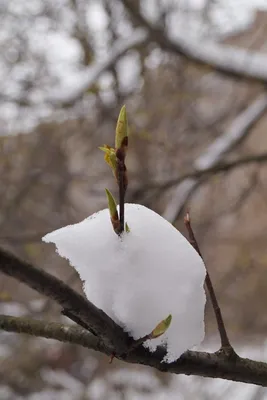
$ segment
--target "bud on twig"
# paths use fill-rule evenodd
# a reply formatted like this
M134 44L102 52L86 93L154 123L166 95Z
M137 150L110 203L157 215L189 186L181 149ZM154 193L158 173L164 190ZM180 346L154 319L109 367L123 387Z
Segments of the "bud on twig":
M108 189L105 189L108 201L108 206L110 214L111 222L112 222L113 228L116 234L118 234L120 230L120 222L117 210L117 206L114 198L111 193Z

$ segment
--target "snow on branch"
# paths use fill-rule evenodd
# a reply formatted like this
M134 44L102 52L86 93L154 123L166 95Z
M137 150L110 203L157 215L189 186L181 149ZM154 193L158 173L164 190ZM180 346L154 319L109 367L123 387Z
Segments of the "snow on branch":
M199 40L191 38L187 35L180 34L175 36L170 32L167 33L157 26L155 26L149 21L139 12L137 4L133 1L129 0L121 0L122 3L135 20L143 27L146 28L151 39L159 44L164 49L172 52L199 63L209 66L217 71L230 76L263 82L267 83L267 56L262 53L240 48L235 46L223 45L206 40Z
M193 168L196 178L204 175L217 166L219 170L219 164L223 156L234 148L234 146L248 134L253 126L267 110L267 95L262 94L234 119L226 132L224 133L209 146L204 153L197 158L193 164ZM188 177L181 182L176 188L171 200L168 204L163 214L164 218L170 221L174 221L182 208L189 194L198 185L198 180L193 177Z
M105 160L111 168L119 188L120 200L119 208L123 207L123 214L117 207L115 199L107 189L109 208L94 214L80 223L61 228L46 235L43 241L55 243L60 256L67 258L83 280L85 295L97 305L91 303L56 277L21 260L4 250L0 250L0 271L24 283L32 288L56 301L63 309L62 313L66 315L80 326L69 327L65 325L0 315L0 329L11 332L26 333L78 344L99 351L127 362L147 365L166 372L190 374L208 377L215 377L267 386L267 364L240 358L230 344L213 287L206 269L190 223L189 214L185 220L191 245L178 230L155 212L137 204L124 204L128 181L125 160L128 144L128 124L125 106L123 106L118 119L115 138L115 149L106 144L101 149L105 154ZM206 298L203 286L205 280L211 297L221 338L221 349L215 353L195 352L187 350L202 342L204 334L204 311Z
M48 243L54 243L59 255L67 259L80 275L86 297L91 301L135 339L128 352L138 345L148 347L153 353L161 344L166 347L165 361L172 362L177 359L187 350L201 343L204 337L204 313L206 298L204 288L206 270L202 259L179 231L155 212L139 204L124 204L128 183L127 168L125 163L128 146L128 120L125 106L123 106L118 117L115 136L115 148L105 145L99 149L105 153L104 159L110 167L117 183L119 194L119 206L111 193L107 188L108 209L102 210L76 224L63 227L44 236L43 240Z
M119 237L113 230L110 221L108 209L103 210L76 224L67 226L48 234L42 239L46 242L54 243L60 256L68 259L71 265L76 269L84 283L84 291L87 298L99 307L137 341L141 338L148 337L144 345L154 352L158 346L164 344L167 348L166 361L171 362L177 359L185 351L201 343L204 337L204 311L206 298L203 286L206 274L206 269L201 258L179 231L159 215L145 207L137 204L125 204L125 217L131 232L122 232ZM166 329L154 331L159 322L167 323Z

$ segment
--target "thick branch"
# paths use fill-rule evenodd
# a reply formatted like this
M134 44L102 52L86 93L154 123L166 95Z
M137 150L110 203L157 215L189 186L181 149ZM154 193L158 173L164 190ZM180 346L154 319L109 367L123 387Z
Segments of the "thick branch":
M57 302L63 309L68 311L68 316L73 315L75 321L80 320L83 322L84 326L88 326L91 331L101 339L106 347L111 350L119 353L125 352L128 347L128 337L118 325L109 317L105 313L72 289L63 282L45 271L37 268L24 261L20 260L13 255L1 249L0 252L0 271L24 283L41 294L47 296Z
M172 52L185 58L210 67L223 74L234 77L247 79L267 83L267 59L266 55L237 47L227 45L223 45L206 40L199 40L193 39L186 35L171 37L172 32L167 33L162 29L149 22L139 11L137 2L130 0L121 0L121 1L130 14L140 26L146 28L151 39L156 42L164 49Z
M222 354L218 353L210 354L212 353L188 351L181 356L178 360L170 364L160 362L165 354L163 347L151 354L145 347L140 347L124 356L119 358L129 363L141 364L155 368L163 372L168 372L178 374L194 375L213 378L219 378L241 382L267 386L267 364L243 358L237 356L233 359L226 357ZM10 332L24 333L32 335L45 337L75 344L107 354L106 349L96 337L77 326L70 327L55 323L50 323L39 321L33 321L28 319L6 316L1 315L0 318L0 329Z

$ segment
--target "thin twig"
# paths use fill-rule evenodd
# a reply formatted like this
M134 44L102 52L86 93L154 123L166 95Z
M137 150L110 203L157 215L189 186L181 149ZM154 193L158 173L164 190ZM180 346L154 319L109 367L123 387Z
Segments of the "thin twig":
M140 346L146 341L150 339L151 339L151 334L148 334L144 336L139 338L140 339L135 340L130 344L126 353L125 352L125 356L126 356L130 353L137 349Z
M125 197L128 184L127 173L127 171L125 163L126 152L126 148L128 144L128 139L129 138L125 137L120 148L116 150L117 166L117 175L119 190L119 211L120 227L119 234L120 234L124 231L125 219Z
M119 189L119 209L120 229L120 235L124 230L124 212L125 206L124 208L125 203L125 199L124 180L123 178L124 174L124 161L119 160L117 164L118 165L118 169Z
M75 322L80 326L85 329L89 331L95 336L97 336L93 329L78 316L70 310L66 309L63 309L61 312L61 314L67 317L73 321L74 322Z
M207 290L209 293L212 305L215 315L217 323L219 333L221 341L221 350L226 351L232 353L234 352L229 340L221 312L217 299L209 273L206 267L206 277L205 282ZM203 260L203 258L201 253L196 239L191 225L189 212L187 212L184 221L186 227L188 231L189 237L189 241L194 248L198 253Z

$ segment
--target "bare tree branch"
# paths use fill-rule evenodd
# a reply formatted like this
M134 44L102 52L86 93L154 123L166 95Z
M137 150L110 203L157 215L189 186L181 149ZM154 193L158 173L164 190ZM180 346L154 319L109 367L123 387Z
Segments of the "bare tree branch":
M121 0L122 3L139 25L147 29L151 39L159 44L164 49L196 62L210 67L221 73L238 78L244 78L248 80L252 80L267 83L267 56L258 52L250 51L236 47L223 45L206 40L198 40L190 38L188 35L182 35L171 37L171 32L168 34L159 27L152 24L140 13L135 1L129 0Z
M141 346L129 353L119 357L122 360L126 362L146 365L157 369L163 372L168 372L178 374L194 375L213 378L218 378L247 383L251 383L263 386L267 386L267 364L236 356L233 358L227 356L219 352L213 354L204 352L187 351L176 361L169 364L161 361L165 354L164 348L160 348L153 353ZM0 315L0 329L10 332L22 333L49 338L78 345L107 354L106 347L102 345L101 341L86 331L77 326L70 327L61 324L38 321L22 318Z

